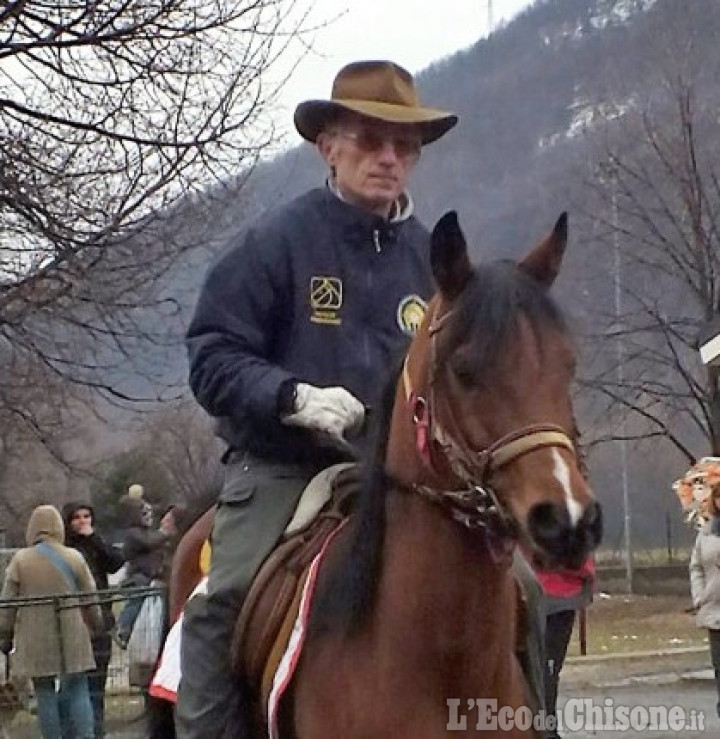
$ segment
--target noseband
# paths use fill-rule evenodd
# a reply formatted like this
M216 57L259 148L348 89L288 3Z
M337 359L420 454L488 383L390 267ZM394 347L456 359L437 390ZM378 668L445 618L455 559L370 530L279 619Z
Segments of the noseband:
M409 487L424 497L440 504L450 512L453 518L469 529L484 529L495 538L503 540L515 538L515 526L513 518L500 503L491 483L494 473L530 452L547 447L564 448L576 456L575 444L562 427L552 424L532 424L512 431L480 450L474 450L462 439L455 438L442 427L437 420L435 394L435 381L437 370L437 335L446 324L453 311L449 311L438 318L434 313L428 331L431 343L427 398L413 390L409 368L409 354L405 359L402 375L406 400L411 410L416 433L416 448L424 464L437 476L445 476L449 473L467 487L459 490L446 490L426 485L415 484Z

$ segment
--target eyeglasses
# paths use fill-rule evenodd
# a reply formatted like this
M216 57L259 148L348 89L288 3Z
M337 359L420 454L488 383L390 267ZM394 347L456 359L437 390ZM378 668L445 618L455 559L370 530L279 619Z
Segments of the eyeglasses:
M379 151L388 143L392 146L397 156L403 157L420 154L421 142L419 136L410 134L402 135L379 131L367 128L361 128L354 131L341 130L337 131L338 135L353 142L360 150L370 153L375 153Z

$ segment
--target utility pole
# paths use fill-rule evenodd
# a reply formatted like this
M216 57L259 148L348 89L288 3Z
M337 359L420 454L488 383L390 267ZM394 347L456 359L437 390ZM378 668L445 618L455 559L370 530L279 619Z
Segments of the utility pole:
M622 314L622 263L620 245L617 193L618 186L617 179L617 170L614 165L610 173L612 190L611 191L614 263L615 311L615 322L617 334L616 349L618 390L622 393L624 384L624 351L622 331L623 327ZM625 425L625 410L620 408L621 416L619 428L619 441L621 482L624 517L624 537L627 592L631 595L634 591L633 576L633 559L631 537L631 514L627 467L627 443Z
M494 30L493 7L492 8L493 3L492 0L487 0L487 33L488 37Z

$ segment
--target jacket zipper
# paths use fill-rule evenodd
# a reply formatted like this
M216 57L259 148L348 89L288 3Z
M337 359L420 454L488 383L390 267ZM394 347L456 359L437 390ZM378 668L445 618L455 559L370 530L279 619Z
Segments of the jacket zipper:
M368 369L371 365L371 353L369 332L369 328L366 326L363 332L363 345L365 365ZM372 270L372 266L370 263L366 269L366 281L369 301L373 300L373 291L374 283ZM379 240L379 231L373 230L373 239L378 255L381 251Z

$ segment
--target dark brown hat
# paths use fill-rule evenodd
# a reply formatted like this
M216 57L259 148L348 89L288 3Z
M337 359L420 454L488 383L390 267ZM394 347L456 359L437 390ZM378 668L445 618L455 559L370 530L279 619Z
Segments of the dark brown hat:
M455 125L458 119L455 114L421 105L416 92L413 77L408 71L390 61L358 61L341 68L334 81L330 100L310 100L299 104L294 115L295 126L302 137L314 143L328 122L339 112L344 110L389 123L414 125L421 131L422 144L427 144L441 137Z

